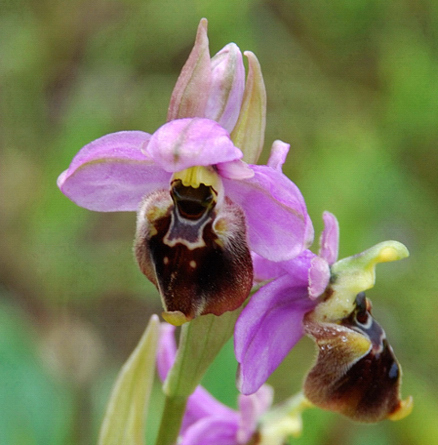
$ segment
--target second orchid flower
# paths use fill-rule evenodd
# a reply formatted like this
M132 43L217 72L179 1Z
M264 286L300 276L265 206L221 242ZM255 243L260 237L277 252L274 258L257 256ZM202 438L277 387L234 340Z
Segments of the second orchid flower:
M338 223L334 215L324 212L325 227L320 239L320 250L318 256L307 250L291 261L272 263L258 256L254 257L255 276L260 280L271 280L255 293L237 321L235 332L235 352L239 365L238 386L243 394L252 394L262 385L303 335L308 334L318 345L318 356L304 383L304 394L314 405L341 413L357 421L376 422L387 418L397 420L408 415L412 408L412 398L400 400L401 369L382 327L371 315L371 303L365 296L364 291L374 286L376 264L405 258L408 254L406 247L395 241L383 242L357 255L337 261L339 233Z

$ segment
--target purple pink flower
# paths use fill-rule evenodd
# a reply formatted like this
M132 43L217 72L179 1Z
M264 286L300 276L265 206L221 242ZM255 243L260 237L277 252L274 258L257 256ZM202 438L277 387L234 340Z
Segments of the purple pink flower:
M313 240L313 228L300 190L277 168L246 163L243 158L256 163L264 140L265 102L263 80L258 62L252 52L245 53L249 61L248 77L245 83L242 55L236 44L229 44L210 59L205 20L201 20L195 45L173 91L166 123L151 134L141 131L123 131L106 135L84 146L74 158L68 169L59 176L58 185L62 192L78 205L94 211L137 211L136 255L142 272L158 287L168 321L178 325L198 315L213 313L217 315L240 306L249 294L252 284L252 270L250 250L269 260L284 261L298 256ZM288 146L277 140L273 146L274 157L285 155Z

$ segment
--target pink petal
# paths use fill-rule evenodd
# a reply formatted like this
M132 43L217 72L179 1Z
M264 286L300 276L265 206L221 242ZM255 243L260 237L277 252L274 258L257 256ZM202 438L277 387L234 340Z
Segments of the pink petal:
M75 157L68 169L61 174L58 179L58 186L64 194L77 204L88 209L98 211L136 211L143 196L153 190L158 188L167 187L170 178L170 174L157 167L150 158L143 151L150 139L150 134L138 131L125 131L106 135L90 143L81 149Z
M211 416L200 420L194 424L184 432L182 439L179 438L178 445L237 445L236 436L238 426L237 422L237 418L230 417L229 419L215 416Z
M174 335L175 330L175 326L171 325L167 323L160 323L160 334L158 346L157 351L157 368L160 379L163 383L167 376L167 375L174 363L177 351L175 338Z
M205 417L209 417L210 416L235 419L237 416L237 412L220 402L215 398L202 386L198 386L194 392L189 398L187 404L183 420L181 431L184 431L196 422Z
M176 172L194 166L207 166L225 162L233 161L242 157L241 151L233 145L228 133L218 124L212 120L199 118L191 119L180 119L169 122L158 129L152 136L146 150L149 156L164 170L168 172Z
M254 176L254 172L249 165L239 159L233 161L220 163L216 165L218 173L223 177L229 179L240 180L252 178Z
M205 117L214 120L231 133L237 121L240 112L245 85L245 71L242 58L242 54L236 44L231 43L227 45L211 59L212 79L209 96L205 113Z
M321 235L320 240L320 247L319 256L325 259L330 266L336 261L338 257L339 237L339 225L337 220L335 216L329 212L325 211L323 214L324 225L324 229Z
M241 417L239 428L237 435L238 443L244 444L248 442L256 430L260 418L270 407L273 401L273 388L268 385L264 385L256 392L248 396L243 395L239 395L239 410Z
M254 294L250 301L243 311L236 323L234 341L236 358L240 365L238 381L239 390L244 394L251 394L258 390L303 335L302 320L305 313L312 309L315 304L307 297L307 279L300 285L292 286L289 275L285 275L267 284Z
M285 262L280 261L278 262L269 260L251 251L251 253L253 264L254 282L261 282L271 280L285 274L284 264Z
M328 263L322 258L317 256L312 259L311 264L309 271L309 287L308 285L309 298L315 299L321 295L325 290L329 283L330 277L330 271Z
M282 168L285 162L288 153L290 148L290 144L285 143L279 140L275 140L272 146L270 154L267 164L270 167L282 173Z
M288 260L300 254L313 240L313 227L307 212L305 203L301 193L296 185L280 172L269 167L252 165L255 174L253 178L240 181L232 181L224 179L225 194L229 196L232 201L241 206L245 213L248 230L250 248L255 252L268 259L276 261Z

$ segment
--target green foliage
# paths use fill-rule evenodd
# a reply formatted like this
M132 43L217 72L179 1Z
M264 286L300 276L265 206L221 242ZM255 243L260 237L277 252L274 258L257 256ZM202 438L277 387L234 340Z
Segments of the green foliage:
M37 345L34 340L34 333L24 315L5 304L1 294L0 307L0 379L1 383L0 406L0 443L11 445L54 445L62 443L69 443L69 436L73 411L73 395L70 390L53 379L41 359Z
M337 416L318 411L305 412L303 438L291 443L329 443L361 445L365 441L383 445L426 444L437 442L438 385L436 352L438 348L435 314L438 310L437 288L438 152L438 6L433 0L379 2L374 0L312 1L271 0L232 2L133 0L56 2L52 0L8 0L0 11L0 232L0 281L10 292L0 295L0 444L93 444L103 412L93 395L109 373L120 367L139 339L151 314L162 312L158 294L137 269L131 250L135 224L135 214L98 214L79 209L57 190L55 180L81 146L108 132L136 129L152 132L164 122L172 88L191 47L200 17L207 16L212 54L231 40L258 55L264 74L268 99L267 130L262 160L266 160L271 142L279 138L292 144L285 171L303 191L318 237L323 209L337 215L341 229L341 256L350 256L386 239L397 239L407 246L412 256L400 263L380 266L375 287L367 294L374 303L374 315L384 327L404 370L403 396L414 395L414 410L410 417L397 423L386 422L375 426L357 426ZM88 358L97 358L80 382L66 364L56 348L52 350L64 370L62 375L47 372L49 361L37 355L53 325L65 326L64 318L87 322L87 338L97 339ZM298 391L303 368L309 367L314 353L310 343L304 342L271 377L278 401ZM234 380L229 375L236 365L232 354L226 354L205 377L205 382L225 403L235 404ZM216 386L222 374L228 389ZM154 392L159 407L163 404L158 393Z

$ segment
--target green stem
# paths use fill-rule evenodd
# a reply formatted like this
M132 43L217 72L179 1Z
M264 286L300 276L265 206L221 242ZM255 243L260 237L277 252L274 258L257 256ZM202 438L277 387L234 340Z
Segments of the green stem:
M232 312L227 312L220 316L209 315L201 316L182 326L179 348L173 367L169 372L163 386L163 390L166 395L166 400L156 445L174 445L177 439L188 397L190 396L199 384L205 372L219 352L222 347L232 335L235 323L242 308Z
M156 445L172 445L176 444L184 413L188 397L166 397L164 409L162 415L162 420L158 434Z

